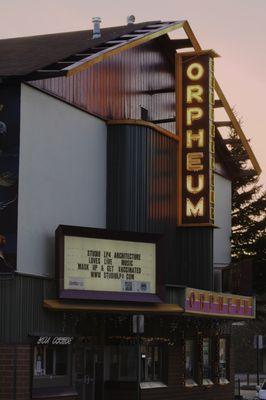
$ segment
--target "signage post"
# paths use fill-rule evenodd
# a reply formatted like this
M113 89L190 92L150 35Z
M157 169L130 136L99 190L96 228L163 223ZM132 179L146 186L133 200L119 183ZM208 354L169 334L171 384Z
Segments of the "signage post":
M140 391L141 377L141 337L140 335L144 333L144 315L133 315L132 318L132 325L133 331L137 336L137 400L140 400L140 396L141 390Z
M257 379L257 383L258 387L260 385L259 370L259 350L263 349L263 336L261 335L255 335L254 338L254 346L256 350L256 367L257 371L256 372Z

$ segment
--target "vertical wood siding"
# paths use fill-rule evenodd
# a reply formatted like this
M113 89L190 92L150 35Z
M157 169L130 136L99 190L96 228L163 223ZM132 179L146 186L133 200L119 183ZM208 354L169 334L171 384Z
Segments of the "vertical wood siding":
M43 308L43 300L46 298L56 298L56 288L55 281L47 279L23 275L15 275L13 279L7 280L0 280L0 343L24 343L30 341L29 333L67 333L63 313L51 313ZM70 333L72 333L72 327L69 325Z
M118 55L112 56L105 60L88 68L87 70L80 72L70 77L61 77L31 82L36 87L54 95L88 112L99 116L106 119L141 119L140 106L144 107L148 109L148 115L150 120L175 117L175 93L157 94L152 95L144 92L151 90L169 88L173 90L175 87L175 72L173 67L155 39L147 44L125 51ZM170 131L175 133L175 123L171 123L161 124L161 126Z

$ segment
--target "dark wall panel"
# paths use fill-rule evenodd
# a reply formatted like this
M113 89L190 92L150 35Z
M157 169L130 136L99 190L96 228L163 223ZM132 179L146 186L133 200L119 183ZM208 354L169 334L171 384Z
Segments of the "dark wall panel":
M213 249L213 228L176 228L177 222L177 142L148 127L131 125L109 125L108 130L108 150L107 163L108 167L107 184L107 227L110 229L157 233L163 233L165 246L165 280L166 284L183 285L204 289L212 289Z
M10 273L16 268L17 248L17 223L18 201L18 183L19 161L19 146L20 124L20 85L0 85L0 253L2 257L0 259L0 273Z
M202 228L196 227L186 228L178 228L176 236L176 254L177 264L176 268L172 273L171 281L172 280L179 282L179 284L201 289L212 290L213 288L213 228L203 227Z
M165 233L165 273L175 267L172 255L174 250L177 215L177 142L148 127L131 125L109 125L108 130L108 150L107 163L108 167L107 188L107 225L108 229L127 230L140 232Z
M162 233L172 227L176 227L177 213L177 142L159 133L148 127L132 125L109 125L108 130L108 154L107 158L108 172L107 203L107 225L113 229L120 229L147 232Z

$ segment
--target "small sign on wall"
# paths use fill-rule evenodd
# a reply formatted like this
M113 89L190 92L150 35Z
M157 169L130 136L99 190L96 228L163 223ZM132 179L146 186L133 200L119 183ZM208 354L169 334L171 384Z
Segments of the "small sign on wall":
M255 298L246 296L243 296L225 293L220 293L197 289L187 287L179 291L180 304L184 307L185 314L192 315L210 315L219 317L240 318L244 319L247 318L255 319Z
M63 346L72 344L74 337L70 336L38 336L34 339L36 340L36 345L59 345Z

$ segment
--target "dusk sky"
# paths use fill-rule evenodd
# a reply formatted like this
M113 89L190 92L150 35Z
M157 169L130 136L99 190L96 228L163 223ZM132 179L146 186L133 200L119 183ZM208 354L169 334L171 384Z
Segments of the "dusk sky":
M214 49L221 57L216 60L215 69L217 78L229 102L243 119L243 129L247 137L251 139L251 146L263 170L261 181L266 187L266 134L265 123L266 113L265 106L266 76L266 0L188 0L184 1L168 0L157 2L150 0L137 0L131 1L123 0L97 0L93 1L85 0L1 0L0 38L44 34L56 32L91 29L91 17L96 16L102 17L102 26L122 25L126 23L127 15L134 14L137 22L153 20L174 20L187 19L191 26L201 45L205 49Z

